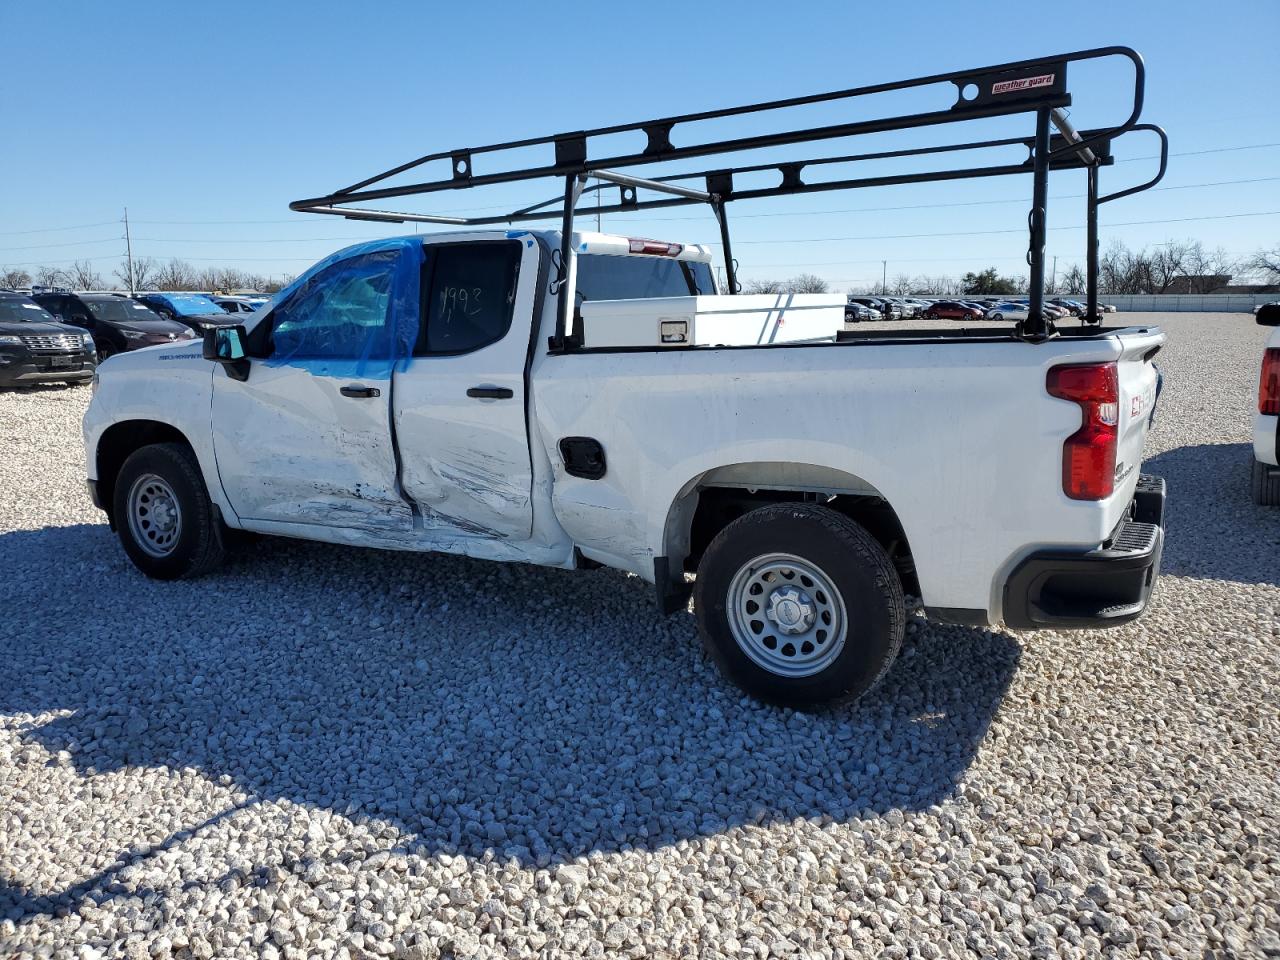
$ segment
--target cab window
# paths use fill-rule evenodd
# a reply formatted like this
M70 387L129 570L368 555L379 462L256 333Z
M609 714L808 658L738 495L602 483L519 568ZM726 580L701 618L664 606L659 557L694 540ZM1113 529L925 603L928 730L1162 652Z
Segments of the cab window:
M468 353L501 340L511 327L522 247L518 241L499 241L427 246L424 267L422 320L415 356Z
M284 360L295 358L330 359L384 358L388 356L390 340L387 316L395 269L400 253L399 249L374 252L334 263L308 279L272 312L270 320L270 344L267 353L271 359Z

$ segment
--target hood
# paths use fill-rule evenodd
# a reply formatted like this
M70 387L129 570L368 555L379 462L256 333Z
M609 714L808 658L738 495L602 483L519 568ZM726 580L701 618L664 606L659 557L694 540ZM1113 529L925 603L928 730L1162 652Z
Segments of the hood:
M173 333L176 340L191 332L189 327L181 323L161 318L154 320L135 321L131 320L127 322L119 321L111 324L117 328L123 330L129 330L154 336Z
M30 321L14 321L8 322L0 321L0 335L37 336L81 334L85 332L80 328L66 324L50 322Z

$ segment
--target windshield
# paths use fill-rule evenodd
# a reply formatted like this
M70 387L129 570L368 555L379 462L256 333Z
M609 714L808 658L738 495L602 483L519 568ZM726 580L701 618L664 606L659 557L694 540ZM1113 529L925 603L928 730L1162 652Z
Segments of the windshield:
M578 257L577 294L579 301L662 298L716 293L714 278L709 263L656 257L617 255L584 255Z
M178 316L217 315L226 311L207 296L196 294L185 294L181 295L168 295L164 299Z
M53 316L38 305L32 302L20 299L0 298L0 322L28 321L47 322L55 322Z
M85 300L85 304L97 319L113 322L144 322L161 320L159 316L143 304L121 297Z

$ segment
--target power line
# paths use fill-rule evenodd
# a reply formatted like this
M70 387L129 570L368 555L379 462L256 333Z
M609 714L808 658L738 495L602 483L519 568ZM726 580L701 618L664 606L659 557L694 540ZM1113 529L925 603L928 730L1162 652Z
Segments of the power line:
M135 218L130 222L151 225L299 225L314 222L306 216L290 219L252 220L148 220ZM1280 147L1280 142L1240 145L1195 151L1171 152L1170 157L1186 157ZM14 236L82 229L115 224L119 220L107 220L93 223L12 231L0 231L0 236ZM472 207L436 211L441 213L509 209L505 204L482 207ZM1024 201L977 201L969 203L937 204L924 204L919 207L965 206ZM1259 181L1223 181L1213 184L1198 184L1181 187L1159 187L1153 189L1160 190L1189 188L1193 186L1256 182L1273 178L1259 178ZM872 212L911 209L916 207L886 207L834 212ZM1117 164L1158 158L1158 154L1116 159ZM741 214L736 219L747 217L792 215L793 214Z
M788 240L739 240L737 244L802 243L904 239L920 239L1026 233L1025 227L1007 229L975 231L846 237L804 238ZM1103 228L1137 225L1148 225L1280 215L1279 210L1193 217L1132 221L1103 224ZM1085 229L1085 224L1049 227L1050 230L1074 230ZM712 246L715 241L708 241Z
M930 203L864 208L850 208L815 211L791 211L745 214L735 214L734 221L748 219L786 217L805 217L876 212L894 212L910 210L1017 204L1027 205L1024 197L1011 199ZM1280 176L1264 177L1196 183L1152 188L1151 192L1192 189L1218 186L1280 181ZM648 217L644 219L659 222L693 221L705 219L697 216L678 217ZM1049 196L1051 200L1083 199L1086 194L1062 194Z

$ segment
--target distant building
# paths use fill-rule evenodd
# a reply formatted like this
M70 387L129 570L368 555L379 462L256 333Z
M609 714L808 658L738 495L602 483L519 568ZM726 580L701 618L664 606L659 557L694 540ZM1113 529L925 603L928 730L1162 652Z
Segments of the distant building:
M1222 292L1221 288L1227 286L1233 275L1188 275L1174 278L1164 293L1169 294L1202 294Z

